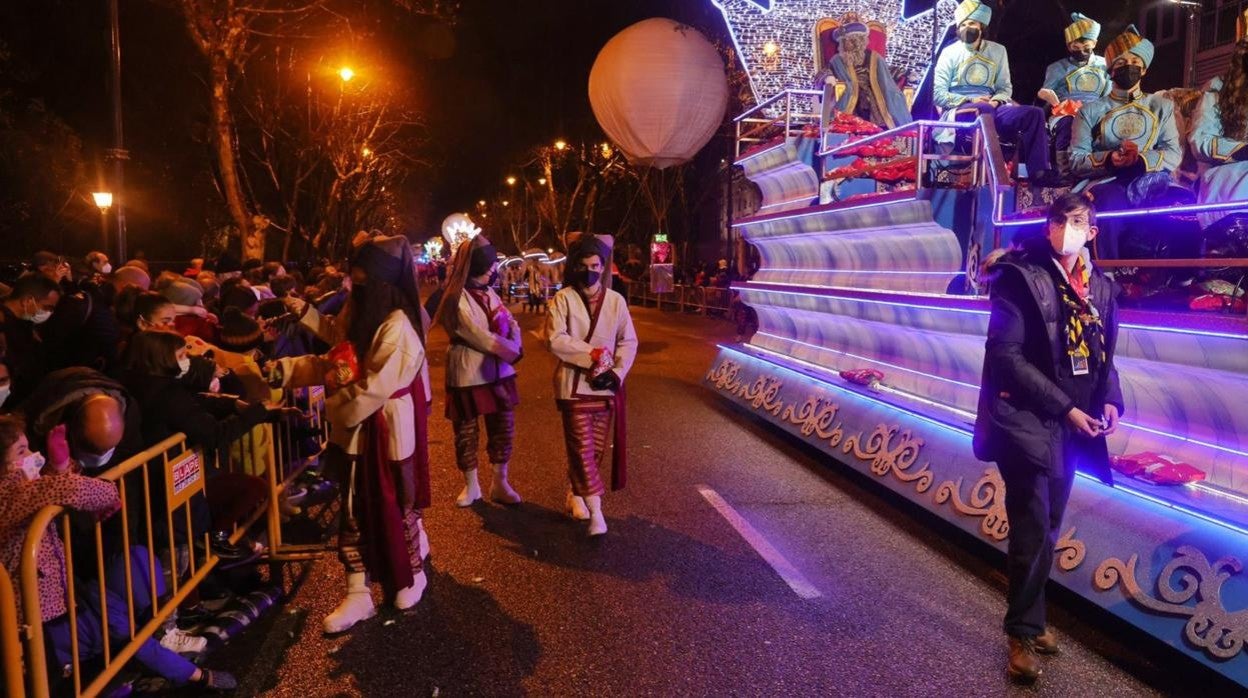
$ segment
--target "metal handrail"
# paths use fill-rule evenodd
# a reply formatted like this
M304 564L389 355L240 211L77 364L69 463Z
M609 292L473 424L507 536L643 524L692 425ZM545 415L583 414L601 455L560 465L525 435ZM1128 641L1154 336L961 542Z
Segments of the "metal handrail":
M5 694L11 698L24 698L25 694L22 667L22 655L19 628L17 620L17 602L11 579L6 568L0 565L0 659L3 663L4 688Z

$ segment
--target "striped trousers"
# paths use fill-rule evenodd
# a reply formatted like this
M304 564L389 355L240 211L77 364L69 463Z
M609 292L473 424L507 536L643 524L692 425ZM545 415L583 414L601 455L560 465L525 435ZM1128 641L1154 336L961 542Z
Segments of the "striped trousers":
M558 403L561 412L569 464L569 477L574 495L580 496L600 496L606 492L600 473L600 466L606 454L607 439L612 421L612 402L600 400L565 400Z

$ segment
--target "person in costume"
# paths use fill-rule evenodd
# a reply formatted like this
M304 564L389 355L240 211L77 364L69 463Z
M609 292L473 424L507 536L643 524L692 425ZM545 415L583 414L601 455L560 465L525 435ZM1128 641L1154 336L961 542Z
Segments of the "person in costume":
M1248 9L1239 18L1237 29L1237 41L1228 66L1223 75L1214 78L1202 98L1189 143L1198 159L1212 166L1201 177L1198 199L1199 203L1211 203L1248 200ZM1207 227L1225 216L1227 211L1201 215L1201 224Z
M568 512L578 520L589 520L589 536L605 535L607 529L601 501L606 489L599 471L604 456L613 413L615 417L615 440L613 456L612 490L624 487L626 476L624 381L635 359L638 342L625 298L607 287L604 279L611 249L594 235L583 234L568 248L566 284L550 302L547 325L548 347L559 361L554 377L556 401L562 415L571 489L567 497Z
M892 76L885 58L868 48L868 28L854 12L843 17L833 35L838 44L838 51L829 62L828 71L846 87L836 105L837 111L849 113L886 128L895 128L913 120L905 98Z
M1093 266L1086 245L1097 236L1095 207L1083 196L1067 193L1056 200L1048 211L1046 238L1030 238L1020 250L1009 252L991 267L991 308L973 446L977 459L995 461L1005 486L1005 507L1009 522L1007 609L1003 625L1008 637L1008 675L1016 681L1033 682L1042 671L1037 655L1058 653L1056 637L1046 626L1045 589L1077 467L1112 485L1106 437L1113 433L1125 408L1115 364L1117 324L1113 282Z
M519 402L514 365L522 356L522 331L493 288L498 278L498 260L495 248L485 236L479 234L460 245L454 256L451 274L435 319L451 337L446 366L446 416L452 423L457 464L465 479L465 486L456 500L458 506L467 507L482 497L478 479L479 423L484 420L487 435L487 452L494 472L490 498L503 504L516 504L522 500L507 481L515 431L515 407Z
M421 561L429 551L420 512L430 505L427 423L430 396L425 344L425 330L410 246L403 237L358 235L350 264L351 295L339 317L324 316L302 299L284 298L290 310L300 315L300 322L334 348L326 356L286 357L275 361L275 382L287 388L325 384L331 393L325 404L331 428L328 465L339 474L342 494L339 556L347 571L347 596L323 621L326 633L341 633L376 613L368 582L376 580L400 611L418 603L428 582Z
M1085 178L1076 188L1090 191L1099 210L1119 210L1147 205L1160 205L1174 195L1171 191L1172 174L1183 159L1172 101L1164 96L1143 93L1140 85L1154 56L1154 46L1131 25L1107 47L1106 52L1112 83L1111 93L1105 98L1083 106L1072 125L1071 162L1073 175ZM1106 220L1096 246L1098 258L1119 259L1122 239L1133 232L1127 222Z
M1072 23L1063 30L1069 56L1047 66L1043 87L1038 92L1038 97L1049 105L1051 112L1049 127L1054 137L1054 146L1059 170L1067 174L1070 166L1070 144L1075 116L1083 105L1103 98L1109 94L1111 84L1105 59L1094 54L1102 25L1080 13L1071 13Z
M938 58L934 78L934 102L946 119L967 120L984 113L993 114L998 135L1011 141L1017 133L1026 178L1041 182L1051 180L1048 137L1043 110L1035 106L1015 104L1012 100L1012 84L1007 51L1003 45L984 39L984 32L991 19L992 9L978 0L965 0L956 7L954 18L959 40L942 50Z

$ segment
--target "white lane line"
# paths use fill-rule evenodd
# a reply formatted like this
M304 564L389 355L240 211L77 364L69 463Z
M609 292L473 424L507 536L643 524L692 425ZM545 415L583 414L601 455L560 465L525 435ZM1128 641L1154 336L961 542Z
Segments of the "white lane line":
M532 330L528 333L540 341L540 340L544 340L543 334L536 330Z
M812 599L822 597L821 592L777 550L745 519L715 491L703 485L697 485L697 490L708 502L776 572L792 589L802 599Z

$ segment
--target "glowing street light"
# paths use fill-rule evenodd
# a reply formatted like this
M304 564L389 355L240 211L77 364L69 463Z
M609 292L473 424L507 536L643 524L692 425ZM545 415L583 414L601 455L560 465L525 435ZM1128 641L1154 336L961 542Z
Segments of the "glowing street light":
M513 176L508 176L505 181L508 186L515 186L517 179Z
M555 149L561 151L565 150L568 146L567 142L561 139L556 141L555 141L554 145Z
M365 146L361 149L362 156L366 158L370 157L373 153L369 147Z
M544 177L542 177L537 180L539 185L544 187L547 183L547 179Z
M353 69L344 65L343 67L339 69L338 74L341 79L344 83L349 82L355 77L355 73Z
M504 207L510 206L509 205L510 202L507 200L502 200L501 202Z
M92 197L96 206L100 209L102 213L106 212L113 204L113 196L111 192L93 192Z
M484 207L486 205L486 201L484 200L480 200L477 202L478 206Z
M602 156L607 159L612 158L613 150L610 144L605 142L600 145Z

